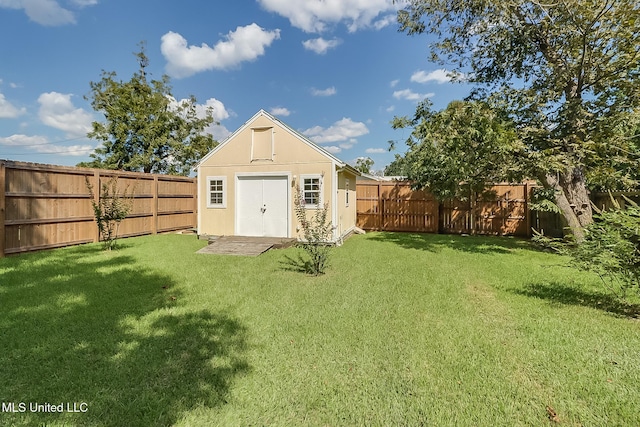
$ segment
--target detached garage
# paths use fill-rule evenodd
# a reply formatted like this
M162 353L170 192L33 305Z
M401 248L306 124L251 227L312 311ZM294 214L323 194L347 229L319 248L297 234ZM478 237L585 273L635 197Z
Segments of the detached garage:
M317 209L328 203L336 241L353 231L356 226L356 178L359 174L356 170L267 112L261 110L202 159L197 167L199 199L198 220L198 235L211 235L262 236L290 238L298 238L300 229L294 211L295 186L300 186L307 210Z

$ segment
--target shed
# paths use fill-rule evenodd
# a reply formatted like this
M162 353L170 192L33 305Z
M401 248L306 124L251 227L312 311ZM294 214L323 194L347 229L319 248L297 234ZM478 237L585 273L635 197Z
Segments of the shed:
M333 240L337 242L356 228L356 180L358 171L263 109L256 114L210 152L197 164L198 190L198 235L268 236L272 237L295 238L300 237L300 225L295 216L294 197L299 186L308 212L328 205L330 219L334 228Z

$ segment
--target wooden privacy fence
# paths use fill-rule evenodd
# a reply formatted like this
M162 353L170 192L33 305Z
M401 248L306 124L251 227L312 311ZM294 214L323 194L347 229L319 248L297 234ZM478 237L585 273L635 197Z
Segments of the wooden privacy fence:
M373 182L362 183L358 182L356 186L357 214L357 226L365 230L410 231L437 233L439 228L438 222L439 216L439 204L430 193L420 190L412 190L410 185L390 182Z
M455 233L509 235L526 236L530 235L531 221L528 206L528 198L532 185L528 183L518 184L495 184L486 195L474 194L467 200L449 200L439 203L431 193L420 190L412 190L410 183L394 182L373 182L358 182L356 187L357 199L357 226L366 230L407 231L437 233Z
M91 203L91 194L86 185L87 179L93 187L94 197L98 200L102 183L116 176L120 193L126 188L133 198L132 209L126 219L120 224L118 237L127 237L196 228L197 219L197 187L195 178L152 174L57 166L0 160L0 257L4 255L92 242L98 242L99 236Z
M613 200L622 208L624 208L629 205L628 199L640 205L640 192L636 191L617 191L612 193L599 192L591 194L591 199L596 207L601 210L608 210L614 208L615 204Z

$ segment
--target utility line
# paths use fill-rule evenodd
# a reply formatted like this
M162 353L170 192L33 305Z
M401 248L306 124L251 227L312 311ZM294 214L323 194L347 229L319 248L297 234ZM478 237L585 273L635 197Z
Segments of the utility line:
M85 139L87 138L83 136L84 137L79 137L73 138L57 141L52 141L39 143L27 144L0 144L0 145L18 147L29 147L36 146L51 145L78 140ZM9 139L6 137L2 139Z

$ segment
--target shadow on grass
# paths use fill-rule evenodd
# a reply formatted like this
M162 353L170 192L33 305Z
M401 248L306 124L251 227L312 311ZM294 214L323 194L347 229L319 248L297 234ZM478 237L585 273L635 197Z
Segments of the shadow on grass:
M510 237L486 236L470 236L418 233L392 232L376 232L367 237L374 241L394 243L404 248L422 250L433 252L438 252L445 248L448 248L460 251L474 253L509 253L514 249L525 248L530 249L532 246L528 240Z
M279 262L282 269L286 271L290 271L302 273L307 273L309 266L309 261L304 259L301 254L298 254L296 259L288 255L284 255L284 260Z
M573 286L556 282L549 283L529 283L522 289L513 289L512 292L516 294L542 299L554 304L583 306L597 309L622 317L636 318L640 317L640 304L629 303L622 300L611 293L593 291L589 292Z
M87 413L30 413L0 413L0 425L30 425L55 424L117 426L128 425L172 425L186 412L198 407L214 407L225 404L233 379L249 369L244 357L246 328L228 313L213 313L206 310L190 311L180 306L181 293L172 278L140 265L125 249L107 253L94 245L0 259L0 299L2 303L0 322L0 339L3 349L0 353L0 395L3 402L47 403L86 403Z

